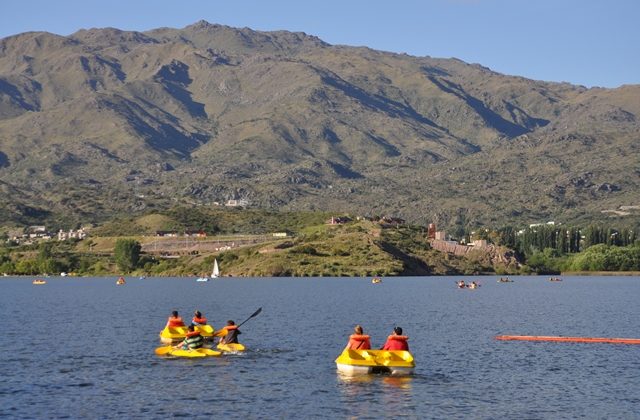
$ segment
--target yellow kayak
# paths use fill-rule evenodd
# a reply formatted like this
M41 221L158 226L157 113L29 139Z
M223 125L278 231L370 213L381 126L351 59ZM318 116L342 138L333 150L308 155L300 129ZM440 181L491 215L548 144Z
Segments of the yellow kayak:
M223 344L221 343L217 345L217 349L221 351L229 353L246 351L245 350L245 346L239 343L235 343Z
M412 374L415 367L415 362L413 357L410 352L406 351L366 350L350 350L346 349L335 361L338 370L345 373L354 374L389 373L393 375L408 375Z
M178 342L185 338L188 330L186 326L179 327L166 327L160 332L160 336L161 342L168 344ZM213 337L215 333L215 331L213 327L209 325L198 325L194 327L205 339Z
M171 346L164 347L160 347L155 350L156 355L161 356L186 357L190 358L213 357L221 356L223 354L219 351L216 351L208 348L190 349L186 350L182 349L176 349Z

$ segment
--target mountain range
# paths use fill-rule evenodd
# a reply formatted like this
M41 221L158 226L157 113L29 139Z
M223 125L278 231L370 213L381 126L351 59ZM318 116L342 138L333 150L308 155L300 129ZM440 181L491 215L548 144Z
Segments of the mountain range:
M529 224L553 220L566 223L589 222L614 218L620 223L640 221L640 85L627 85L614 89L595 88L509 76L461 60L411 56L357 47L331 45L312 35L284 31L264 32L200 22L181 29L161 28L141 33L110 28L81 30L68 36L34 31L0 39L0 222L17 224L52 223L62 226L103 221L119 215L151 212L179 205L217 206L235 199L250 207L285 210L317 210L395 216L422 223L435 222L458 230L474 225Z

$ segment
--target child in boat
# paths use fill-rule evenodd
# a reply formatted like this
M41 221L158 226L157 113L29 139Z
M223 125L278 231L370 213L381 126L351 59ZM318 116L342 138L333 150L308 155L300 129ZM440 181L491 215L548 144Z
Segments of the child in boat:
M194 313L194 318L193 316L192 323L195 325L205 325L207 324L207 320L206 317L204 317L200 311L196 310Z
M170 327L184 327L185 325L178 313L178 311L174 310L169 318L165 327L165 328Z
M204 342L204 338L201 336L200 332L195 330L195 326L191 323L188 328L188 331L184 340L179 346L183 349L197 349L203 347Z
M363 327L357 324L354 328L354 333L349 337L349 341L345 349L356 350L366 350L371 349L370 336L363 334Z
M226 325L220 332L221 337L219 343L224 344L238 343L238 335L242 333L235 324L234 320L228 320Z
M393 330L393 334L388 337L386 342L381 348L381 350L392 350L390 351L398 350L402 350L409 351L408 341L409 337L402 335L403 331L401 327L396 326Z

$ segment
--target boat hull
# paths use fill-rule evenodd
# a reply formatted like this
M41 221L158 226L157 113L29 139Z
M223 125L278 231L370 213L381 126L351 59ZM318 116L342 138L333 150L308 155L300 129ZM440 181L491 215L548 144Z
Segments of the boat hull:
M347 374L355 375L362 374L389 374L399 376L413 374L415 363L413 357L409 351L364 350L344 350L342 354L335 360L338 371Z
M168 356L174 357L195 358L214 357L218 357L222 355L221 352L206 348L202 348L198 349L192 350L187 350L179 349L173 350L166 355Z

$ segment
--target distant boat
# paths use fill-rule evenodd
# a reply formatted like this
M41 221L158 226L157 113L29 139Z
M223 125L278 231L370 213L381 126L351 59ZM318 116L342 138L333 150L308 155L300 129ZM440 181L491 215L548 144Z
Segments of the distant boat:
M37 279L33 280L32 284L37 285L43 285L47 283L45 280L41 279Z
M60 275L60 276L64 277L68 275L69 274L65 272L61 272Z
M218 264L217 259L214 259L214 264L212 273L211 278L218 278L220 274Z
M371 282L373 283L371 284L375 284L382 283L382 280L378 277L374 277Z
M119 277L117 281L116 282L117 285L122 285L126 284L126 282L124 278L125 277Z
M210 278L213 279L218 278L220 275L217 259L214 259L214 264L211 276ZM209 277L203 276L205 277L200 277L195 280L198 282L205 282L209 281Z

